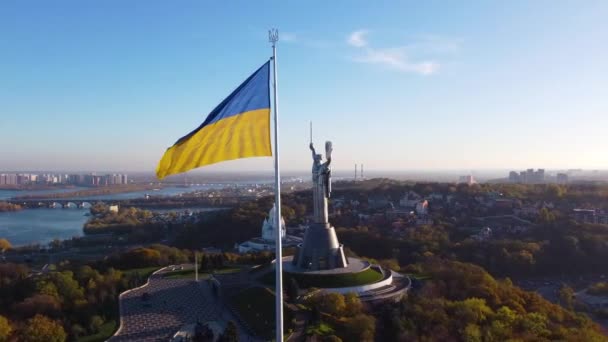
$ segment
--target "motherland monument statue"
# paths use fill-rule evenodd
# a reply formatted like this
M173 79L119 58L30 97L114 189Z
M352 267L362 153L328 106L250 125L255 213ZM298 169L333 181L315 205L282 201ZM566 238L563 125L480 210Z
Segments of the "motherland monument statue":
M326 270L347 267L348 263L347 259L344 254L343 247L338 241L335 230L328 221L328 200L331 194L331 165L333 148L331 142L327 141L325 145L326 155L326 161L322 163L322 154L317 154L311 140L309 147L312 152L313 162L312 170L313 212L313 221L306 230L303 243L299 245L293 259L293 264L297 267L304 270Z

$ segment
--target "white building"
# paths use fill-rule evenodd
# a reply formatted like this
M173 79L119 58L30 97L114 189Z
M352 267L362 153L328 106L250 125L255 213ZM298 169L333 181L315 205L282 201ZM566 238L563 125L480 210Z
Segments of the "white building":
M277 226L275 222L276 210L275 206L274 204L267 217L262 224L262 232L261 237L254 238L250 240L237 245L238 251L239 253L243 253L265 251L274 251L277 231ZM299 239L286 235L286 228L284 219L281 217L281 227L280 232L284 247L290 246L299 241ZM291 241L297 239L298 241Z
M276 218L276 203L271 209L269 213L268 218L264 220L262 228L262 239L268 241L275 241L276 237L276 226L275 222ZM281 238L284 239L286 234L285 222L283 217L281 217Z

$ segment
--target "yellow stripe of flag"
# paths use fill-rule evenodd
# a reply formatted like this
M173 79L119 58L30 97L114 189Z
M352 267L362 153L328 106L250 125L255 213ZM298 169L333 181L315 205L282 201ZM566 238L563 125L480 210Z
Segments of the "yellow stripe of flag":
M156 171L157 177L161 179L167 176L188 171L195 168L220 162L235 159L259 156L271 156L270 130L269 61L254 73L213 110L199 127L187 135L179 139L172 147L168 148L158 164Z

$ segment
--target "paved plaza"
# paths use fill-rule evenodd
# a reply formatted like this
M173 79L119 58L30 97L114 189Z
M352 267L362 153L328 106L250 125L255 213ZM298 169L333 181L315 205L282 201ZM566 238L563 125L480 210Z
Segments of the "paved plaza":
M142 287L127 291L120 296L121 327L109 341L113 342L122 341L168 341L183 325L199 322L213 321L226 322L230 320L236 321L214 296L207 281L196 282L192 279L168 279L162 277L171 268L165 268L150 277L148 284ZM248 336L239 328L242 340L249 340Z
M289 273L300 273L304 272L307 274L320 274L318 275L356 273L361 272L367 269L371 266L369 262L361 259L349 257L347 267L330 269L328 270L313 270L301 269L292 264L293 256L287 256L282 258L283 270Z

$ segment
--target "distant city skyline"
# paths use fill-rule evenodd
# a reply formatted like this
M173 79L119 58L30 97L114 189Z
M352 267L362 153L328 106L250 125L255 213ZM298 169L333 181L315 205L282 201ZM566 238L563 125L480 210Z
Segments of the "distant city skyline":
M157 2L127 3L117 0L86 4L76 0L64 0L51 3L7 1L0 4L0 40L3 52L0 68L0 168L9 171L60 171L113 170L121 172L153 171L164 151L180 137L197 127L217 104L271 55L265 31L277 26L281 38L278 51L282 170L298 172L310 169L308 122L314 121L314 143L320 148L326 139L334 141L334 170L351 171L355 163L364 164L369 175L377 171L457 170L596 169L608 169L608 141L604 130L608 125L608 77L608 47L607 2L511 1L507 3L475 1L464 4L388 2L383 6L363 1L344 3L288 3L239 1L235 4L186 1L175 4ZM272 172L272 158L253 158L212 165L205 172L243 171Z

